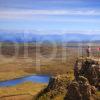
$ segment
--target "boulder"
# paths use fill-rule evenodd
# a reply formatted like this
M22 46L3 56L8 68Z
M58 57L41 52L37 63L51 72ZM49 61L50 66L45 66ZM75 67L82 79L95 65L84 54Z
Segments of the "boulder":
M68 89L66 89L68 85L70 82L70 77L68 75L64 74L65 75L59 75L55 77L51 77L48 85L44 90L40 92L38 96L37 95L38 100L41 100L41 97L43 100L44 96L46 96L46 100L49 100L47 98L51 99L50 100L57 96L62 94L66 94L67 90Z
M79 76L79 80L77 81L75 81L75 80L70 83L68 87L68 91L66 95L65 100L96 100L95 97L96 97L95 93L96 95L96 91L95 87L91 86L88 81L88 79L82 76Z
M78 59L75 64L74 69L74 75L77 81L79 76L83 76L87 78L88 79L90 84L96 86L98 88L100 88L100 63L99 65L100 62L97 60L90 58L88 58L84 59Z

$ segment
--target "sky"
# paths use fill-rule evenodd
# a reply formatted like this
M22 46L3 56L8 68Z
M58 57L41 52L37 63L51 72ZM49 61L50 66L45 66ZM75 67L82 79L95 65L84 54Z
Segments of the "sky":
M17 31L32 32L32 31L45 34L50 34L55 33L59 34L68 33L76 33L93 34L100 33L100 0L0 0L0 30L9 31Z

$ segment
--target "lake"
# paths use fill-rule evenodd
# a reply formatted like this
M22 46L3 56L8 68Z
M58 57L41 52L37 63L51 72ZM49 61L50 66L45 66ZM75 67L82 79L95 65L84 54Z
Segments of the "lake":
M28 76L15 79L6 81L0 82L0 87L4 87L13 86L26 82L30 82L43 83L48 83L50 78L50 76L42 75L31 75L33 76Z

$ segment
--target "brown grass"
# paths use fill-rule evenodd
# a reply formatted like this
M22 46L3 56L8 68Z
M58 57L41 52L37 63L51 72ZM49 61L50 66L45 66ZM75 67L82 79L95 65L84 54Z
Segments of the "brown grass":
M33 98L40 90L41 92L41 88L42 90L46 85L47 87L47 84L43 84L35 83L27 82L16 86L10 87L6 87L0 88L0 100L21 100L23 98L28 98L28 100L32 100L30 99Z
M56 49L57 49L57 53L55 57L51 60L47 62L46 59L48 59L48 57L48 55L50 55L52 48L52 46L48 45L44 45L41 47L40 48L37 46L37 49L36 46L31 44L32 45L25 45L25 47L22 45L24 44L19 44L19 49L18 56L14 58L12 58L13 52L12 50L14 50L12 44L4 44L3 48L2 52L3 51L6 58L2 58L2 56L0 56L0 80L3 81L1 80L6 80L16 78L23 76L29 75L32 74L49 74L53 75L58 74L66 74L66 73L71 71L73 70L73 66L76 58L77 56L77 48L65 48L60 45L58 45ZM47 58L43 59L44 58L39 57L38 56L36 60L36 48L37 50L40 49L41 54L45 57L47 57ZM23 48L27 48L29 53L28 57L24 56L23 57L24 51L25 49ZM66 52L66 56L65 54L62 58L63 52L63 51ZM36 69L39 67L40 69ZM39 66L40 64L40 67Z

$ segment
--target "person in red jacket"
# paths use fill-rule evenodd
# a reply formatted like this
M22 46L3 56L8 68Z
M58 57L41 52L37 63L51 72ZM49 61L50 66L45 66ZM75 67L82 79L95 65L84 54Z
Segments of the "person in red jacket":
M98 57L100 57L100 47L98 47L96 48L97 56ZM99 59L98 58L98 60L99 60Z

